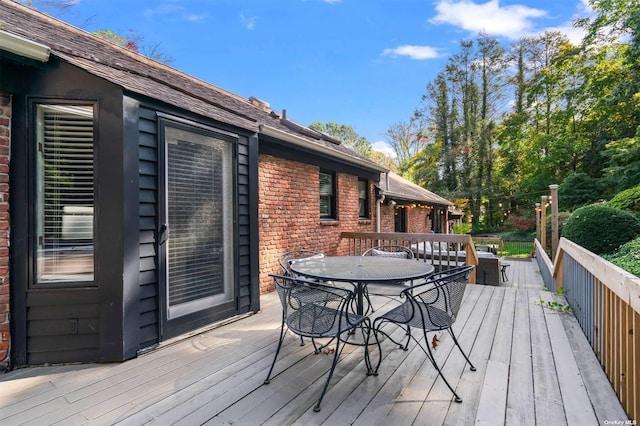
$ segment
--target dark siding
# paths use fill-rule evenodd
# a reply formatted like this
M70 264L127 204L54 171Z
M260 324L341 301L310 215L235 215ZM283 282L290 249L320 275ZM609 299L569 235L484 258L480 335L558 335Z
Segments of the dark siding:
M250 242L251 238L250 217L252 209L249 204L250 182L250 170L249 139L245 137L240 137L238 148L238 204L237 208L238 216L238 236L239 240L238 249L238 273L239 283L238 306L239 312L249 312L251 305L251 256L250 258L251 248ZM253 206L253 210L257 210L257 206ZM257 229L253 232L257 235Z
M3 62L3 86L15 79L14 106L12 123L11 166L11 302L13 335L12 364L18 366L30 364L109 361L124 360L123 343L123 239L123 208L122 91L118 88L53 57L39 68L18 68L9 70ZM33 102L61 102L66 101L95 103L98 107L96 156L95 231L95 282L80 286L66 283L35 285L33 266L35 239L31 238L35 216L35 156L32 129Z
M159 280L157 266L157 249L156 242L158 193L157 192L158 171L157 162L158 153L157 148L157 127L155 111L140 107L139 118L139 171L140 175L139 180L140 190L139 203L140 237L139 241L140 259L140 274L139 278L140 292L139 312L140 318L140 350L159 343Z
M27 299L28 309L27 316L28 332L29 364L59 363L72 361L81 362L89 362L99 359L100 342L99 329L99 291L97 289L80 291L72 290L64 290L44 292L29 292Z

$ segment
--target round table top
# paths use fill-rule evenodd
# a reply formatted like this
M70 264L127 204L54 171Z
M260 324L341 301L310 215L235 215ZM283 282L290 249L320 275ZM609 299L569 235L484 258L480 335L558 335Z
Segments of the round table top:
M424 277L434 272L434 266L423 261L379 256L324 256L297 260L291 264L291 269L298 274L319 279L337 281L360 282L369 282L406 281Z

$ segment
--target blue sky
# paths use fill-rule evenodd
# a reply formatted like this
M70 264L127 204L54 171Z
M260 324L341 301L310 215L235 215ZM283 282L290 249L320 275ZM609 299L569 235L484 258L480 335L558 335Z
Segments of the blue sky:
M421 102L426 85L441 70L448 56L457 52L461 40L473 38L482 30L506 43L526 35L536 35L547 29L561 30L577 43L581 34L572 27L572 19L589 13L585 0L221 0L76 0L77 4L58 18L86 30L108 29L125 36L132 30L146 38L144 44L158 44L161 51L175 59L170 65L203 80L244 97L254 96L267 102L277 111L286 109L289 117L305 125L315 121L331 121L352 126L356 131L382 150L386 147L384 133L391 125L408 119Z

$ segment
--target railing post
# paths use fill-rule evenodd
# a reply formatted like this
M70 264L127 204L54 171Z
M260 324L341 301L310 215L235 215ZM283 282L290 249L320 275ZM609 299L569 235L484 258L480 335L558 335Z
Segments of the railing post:
M548 186L551 191L551 195L550 200L552 208L551 220L552 230L552 257L555 258L559 241L559 236L558 211L559 207L558 192L558 184L553 184Z
M535 203L536 231L536 239L541 242L540 224L540 220L541 210L540 203Z
M541 215L540 236L540 240L542 247L546 250L546 212L547 202L548 196L541 196Z

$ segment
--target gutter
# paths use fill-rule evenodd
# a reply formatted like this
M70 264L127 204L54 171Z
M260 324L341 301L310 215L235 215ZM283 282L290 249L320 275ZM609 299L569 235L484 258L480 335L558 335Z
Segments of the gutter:
M381 191L386 197L396 199L410 201L418 201L431 204L442 206L454 206L454 203L447 200L443 201L438 201L430 200L425 198L419 199L418 198L409 196L405 194L397 193L389 191Z
M290 143L301 148L317 153L332 157L337 158L347 163L353 164L363 168L381 173L385 173L389 170L368 160L355 157L310 141L294 134L280 130L276 128L266 125L259 125L259 131L261 134L279 139Z
M47 62L49 59L51 49L47 46L19 36L0 30L0 49L13 53L17 55L42 62Z

